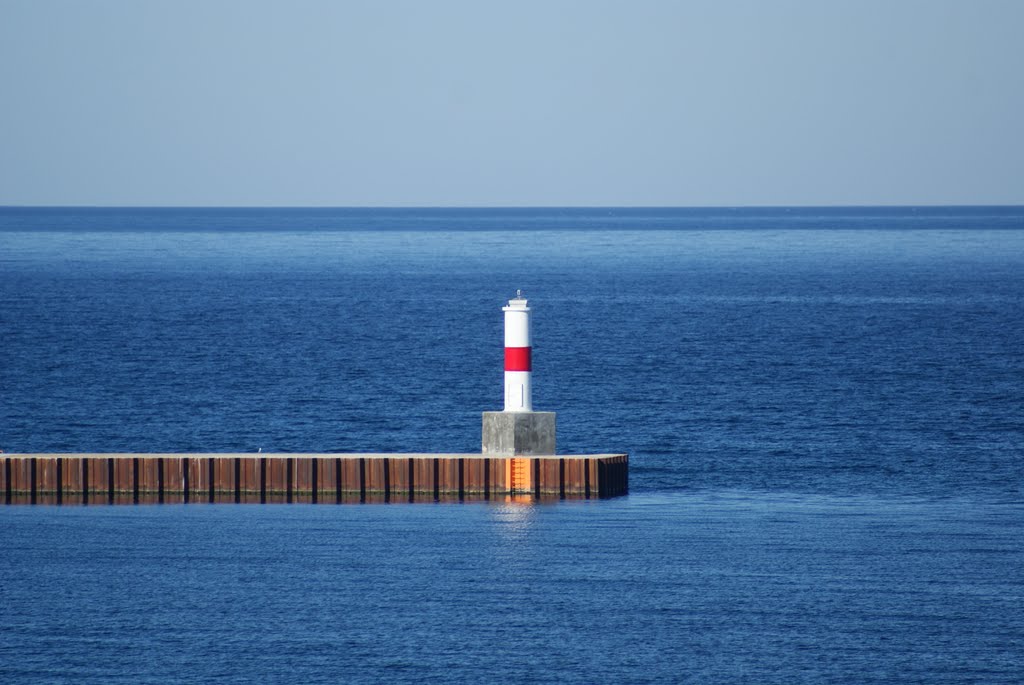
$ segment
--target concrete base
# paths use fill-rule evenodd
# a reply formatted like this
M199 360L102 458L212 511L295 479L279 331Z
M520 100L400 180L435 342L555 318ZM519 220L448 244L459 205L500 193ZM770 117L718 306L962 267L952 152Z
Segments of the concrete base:
M482 427L482 453L486 455L516 455L539 456L555 454L556 416L554 412L484 412Z

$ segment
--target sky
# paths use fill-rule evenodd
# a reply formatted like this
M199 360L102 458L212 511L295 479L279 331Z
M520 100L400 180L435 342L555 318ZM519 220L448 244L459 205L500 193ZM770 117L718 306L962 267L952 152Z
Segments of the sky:
M536 1L96 0L0 0L0 205L321 206L744 206L757 205L1024 204L1024 1L891 0Z

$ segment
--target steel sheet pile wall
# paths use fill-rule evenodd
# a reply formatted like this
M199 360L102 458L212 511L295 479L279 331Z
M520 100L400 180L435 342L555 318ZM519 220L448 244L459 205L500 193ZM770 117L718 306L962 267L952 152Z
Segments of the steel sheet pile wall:
M628 493L628 455L600 455L536 457L501 457L477 455L330 455L110 455L30 455L0 455L0 492L5 503L138 503L143 502L330 503L358 501L424 501L446 499L478 499L522 495L544 498L608 498Z

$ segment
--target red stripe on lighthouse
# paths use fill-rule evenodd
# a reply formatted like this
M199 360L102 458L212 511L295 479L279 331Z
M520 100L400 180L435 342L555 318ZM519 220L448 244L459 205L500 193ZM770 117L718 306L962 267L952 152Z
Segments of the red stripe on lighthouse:
M531 371L531 347L505 347L505 362L504 371Z

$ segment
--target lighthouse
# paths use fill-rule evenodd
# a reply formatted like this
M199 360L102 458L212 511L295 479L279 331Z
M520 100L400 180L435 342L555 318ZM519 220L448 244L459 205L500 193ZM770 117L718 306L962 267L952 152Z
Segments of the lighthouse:
M555 451L555 412L533 412L532 401L532 357L531 310L521 290L516 290L516 296L501 308L504 313L504 407L502 412L491 411L483 412L482 441L483 454L508 455L553 455Z
M504 317L504 412L528 412L532 410L531 384L532 368L532 349L530 335L530 309L526 298L522 296L522 290L517 290L516 297L510 300L507 306L503 307Z

